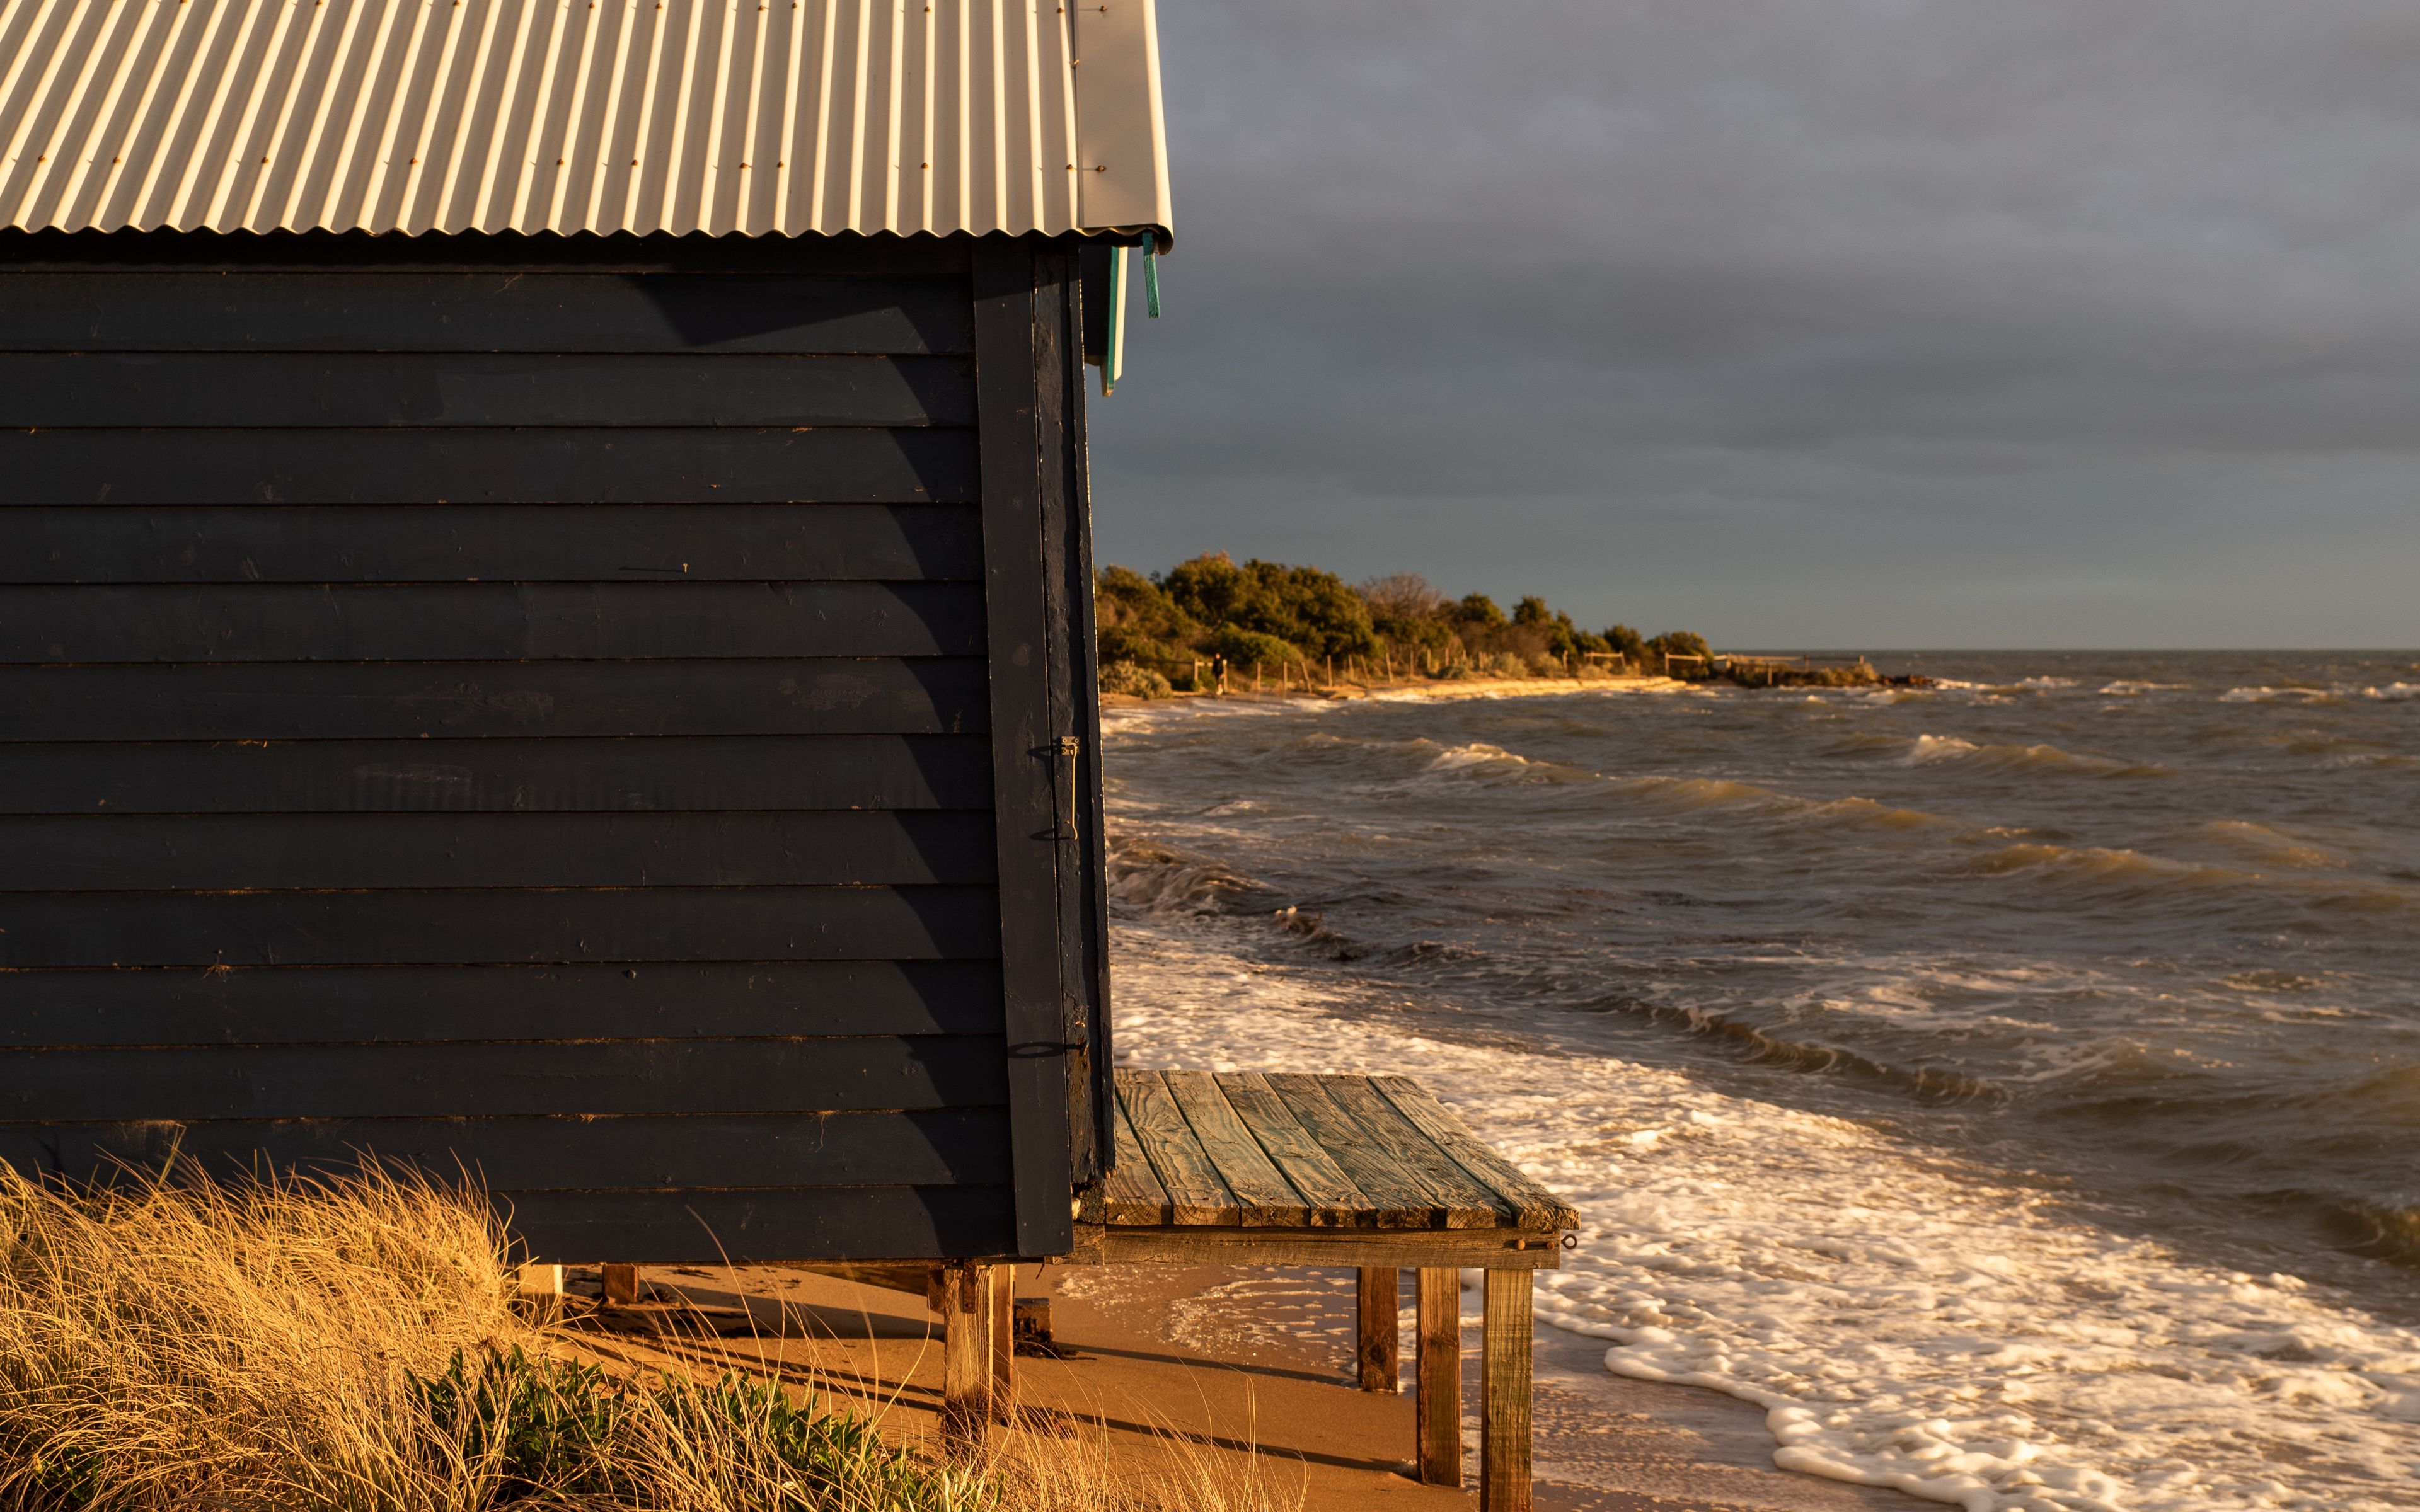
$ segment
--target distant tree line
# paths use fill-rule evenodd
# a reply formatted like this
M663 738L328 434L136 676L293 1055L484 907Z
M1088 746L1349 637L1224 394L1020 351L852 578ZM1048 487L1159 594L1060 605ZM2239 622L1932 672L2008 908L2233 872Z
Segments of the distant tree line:
M1156 677L1185 687L1196 662L1223 657L1233 673L1296 667L1305 671L1356 662L1400 675L1515 677L1570 675L1574 670L1699 671L1702 662L1668 666L1668 657L1710 656L1703 637L1684 630L1646 637L1624 624L1588 631L1536 594L1521 596L1509 614L1484 593L1450 598L1416 573L1398 573L1352 586L1325 569L1254 560L1237 563L1224 552L1203 554L1153 576L1112 565L1095 575L1095 609L1104 686L1150 692Z

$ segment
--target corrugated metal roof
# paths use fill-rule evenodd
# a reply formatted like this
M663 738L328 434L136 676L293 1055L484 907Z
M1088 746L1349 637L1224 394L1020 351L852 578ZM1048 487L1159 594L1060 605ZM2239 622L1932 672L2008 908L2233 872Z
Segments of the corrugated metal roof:
M0 0L0 223L20 227L780 233L1101 230L1171 226L1152 0Z

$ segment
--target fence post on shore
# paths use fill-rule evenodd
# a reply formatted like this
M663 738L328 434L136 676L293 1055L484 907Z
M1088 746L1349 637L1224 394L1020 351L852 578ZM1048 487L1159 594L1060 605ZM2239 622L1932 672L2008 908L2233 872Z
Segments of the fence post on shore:
M1257 696L1262 690L1262 662L1256 659L1254 666L1254 691Z
M1335 690L1336 685L1335 680L1334 658L1332 654L1328 654L1326 658L1326 677L1327 690L1331 692Z

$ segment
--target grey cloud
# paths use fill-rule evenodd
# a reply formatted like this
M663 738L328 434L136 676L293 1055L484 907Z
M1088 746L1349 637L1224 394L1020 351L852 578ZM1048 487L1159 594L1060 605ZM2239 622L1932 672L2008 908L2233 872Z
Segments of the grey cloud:
M2390 500L2420 457L2420 12L2387 3L1702 0L1582 5L1161 0L1180 241L1166 268L1170 318L1136 324L1129 384L1095 410L1104 552L1156 563L1180 550L1330 551L1348 572L1412 565L1458 584L1476 573L1554 580L1608 616L1628 601L1574 557L1592 540L1636 550L1695 521L1727 530L1857 540L1826 567L1846 599L1775 634L1960 639L1922 590L1876 579L1869 522L1891 520L1895 561L1961 562L2030 520L2025 565L1999 589L2013 634L2027 594L2062 582L2069 636L2163 636L2136 609L2213 589L2231 566L2158 548L2180 531L2286 556L2322 593L2307 541L2344 538L2370 555L2413 546ZM1777 573L1807 570L1808 553L1695 563L1681 549L1656 587L1765 630ZM2349 637L2420 641L2412 609L2335 594L2320 616ZM1556 536L1523 540L1517 521L1548 518Z

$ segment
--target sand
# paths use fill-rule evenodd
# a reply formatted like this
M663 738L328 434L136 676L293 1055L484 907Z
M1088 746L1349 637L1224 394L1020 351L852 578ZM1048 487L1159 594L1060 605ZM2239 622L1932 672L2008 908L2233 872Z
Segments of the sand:
M1413 1408L1407 1354L1401 1395L1360 1393L1349 1381L1353 1273L1342 1271L1049 1266L1019 1268L1018 1295L1051 1297L1054 1340L1073 1350L1069 1359L1018 1358L1017 1392L1024 1406L1101 1421L1121 1451L1154 1455L1156 1433L1178 1432L1241 1467L1250 1458L1310 1508L1345 1512L1468 1508L1472 1492L1420 1485L1412 1478ZM1930 1503L1777 1471L1759 1410L1710 1392L1622 1380L1602 1369L1603 1346L1541 1326L1537 1362L1537 1505L1544 1512L1913 1512ZM582 1333L582 1349L619 1367L759 1370L802 1385L813 1380L881 1419L884 1433L903 1442L930 1442L937 1434L941 1359L936 1323L918 1296L779 1268L644 1268L659 1293L683 1297L722 1326L718 1336ZM1466 1357L1466 1486L1475 1480L1476 1358Z

